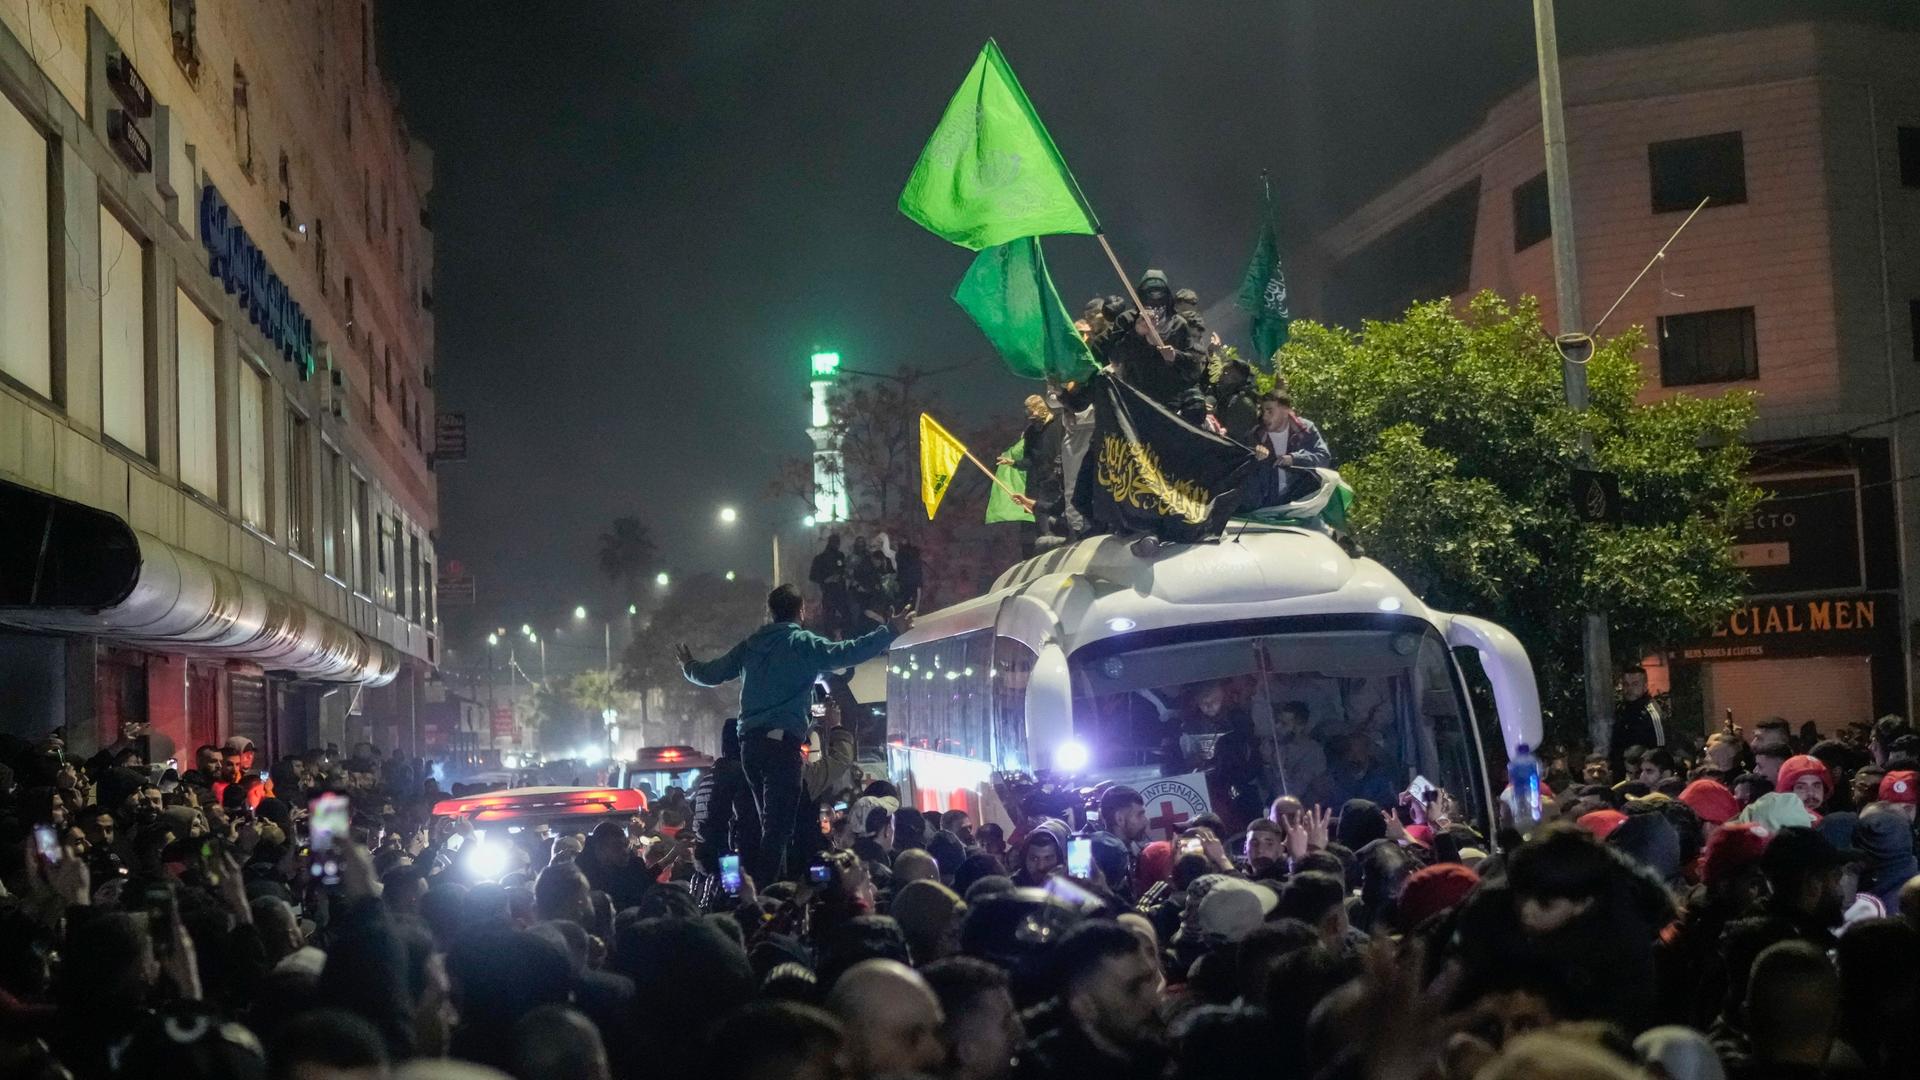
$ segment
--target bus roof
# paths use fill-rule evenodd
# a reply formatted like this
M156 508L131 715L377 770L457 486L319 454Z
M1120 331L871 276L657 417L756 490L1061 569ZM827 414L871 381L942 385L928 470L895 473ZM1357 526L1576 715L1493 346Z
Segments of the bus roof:
M1236 525L1217 543L1162 545L1145 553L1130 539L1112 536L1084 538L1022 562L1005 571L987 594L920 617L913 629L894 643L895 650L991 626L1037 650L1047 638L1056 637L1067 652L1113 635L1187 625L1330 613L1398 613L1434 622L1434 614L1392 573L1372 559L1352 557L1325 533L1294 526Z

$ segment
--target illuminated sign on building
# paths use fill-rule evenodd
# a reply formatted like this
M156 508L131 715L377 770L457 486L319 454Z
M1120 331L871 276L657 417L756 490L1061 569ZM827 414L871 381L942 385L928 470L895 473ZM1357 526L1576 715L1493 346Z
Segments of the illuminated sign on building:
M315 369L312 324L283 282L271 270L262 251L256 246L212 183L203 187L199 204L199 234L210 257L209 272L221 280L229 294L233 295L249 319L299 372L300 380L308 380Z
M1871 592L1771 600L1750 600L1715 626L1710 639L1689 643L1678 650L1679 660L1706 660L1754 659L1790 655L1871 655L1899 648L1898 603L1896 594Z

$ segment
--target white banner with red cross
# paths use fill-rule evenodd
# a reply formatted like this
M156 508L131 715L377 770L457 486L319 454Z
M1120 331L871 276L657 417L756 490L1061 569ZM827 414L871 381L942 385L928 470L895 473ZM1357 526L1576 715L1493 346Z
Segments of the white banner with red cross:
M1157 780L1140 788L1148 818L1149 830L1155 838L1174 839L1187 824L1210 810L1206 777L1203 773L1191 773Z

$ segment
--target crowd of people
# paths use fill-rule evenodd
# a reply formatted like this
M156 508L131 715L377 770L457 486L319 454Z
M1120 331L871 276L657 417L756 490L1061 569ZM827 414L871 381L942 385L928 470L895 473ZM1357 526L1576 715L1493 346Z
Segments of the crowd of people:
M870 537L856 535L849 551L843 551L841 533L829 533L824 549L816 555L809 566L808 581L816 587L820 600L819 620L822 631L831 638L845 638L869 631L877 622L866 613L917 607L925 582L925 569L918 546L909 538L902 539L897 548L884 530Z
M1892 716L1815 742L1780 721L1716 732L1696 754L1679 745L1624 748L1619 775L1607 757L1545 753L1545 819L1523 836L1509 791L1493 824L1444 791L1314 808L1284 796L1239 829L1207 814L1156 835L1139 791L1111 783L1084 793L1004 786L1010 829L963 809L924 812L851 772L836 728L796 780L797 829L784 855L767 856L750 744L790 745L730 721L723 754L690 797L676 790L634 816L487 834L487 822L429 816L442 793L427 764L364 745L287 754L265 769L247 739L196 748L193 769L164 768L142 729L82 762L53 737L0 744L0 886L0 1076L338 1079L412 1077L624 1080L686 1075L763 1080L1202 1078L1261 1071L1302 1080L1909 1077L1920 1067L1920 873L1914 850L1920 735ZM344 792L354 809L332 874L316 873L309 800ZM751 852L736 879L727 857Z

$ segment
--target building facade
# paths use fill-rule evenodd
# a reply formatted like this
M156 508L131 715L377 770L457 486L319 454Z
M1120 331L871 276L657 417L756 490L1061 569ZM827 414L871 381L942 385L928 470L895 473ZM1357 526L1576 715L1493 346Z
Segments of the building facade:
M1604 335L1644 327L1645 399L1746 387L1758 393L1754 477L1771 495L1738 538L1751 583L1750 601L1702 641L1681 643L1660 657L1682 713L1715 723L1730 712L1743 725L1772 714L1832 727L1892 711L1913 716L1915 629L1920 602L1912 539L1920 534L1920 138L1920 35L1857 24L1806 22L1571 58L1562 64L1583 316L1597 323L1683 219L1705 200L1704 210L1600 330ZM1494 292L1539 297L1547 327L1558 327L1537 86L1529 83L1497 103L1477 129L1319 236L1305 262L1303 310L1336 323L1397 316L1412 299Z
M423 684L438 660L435 576L436 485L429 456L433 408L431 153L410 138L374 56L372 4L339 0L267 4L228 0L0 0L0 730L32 738L64 725L70 749L85 750L116 738L123 722L145 719L189 760L194 746L244 734L274 753L331 741L416 749Z

